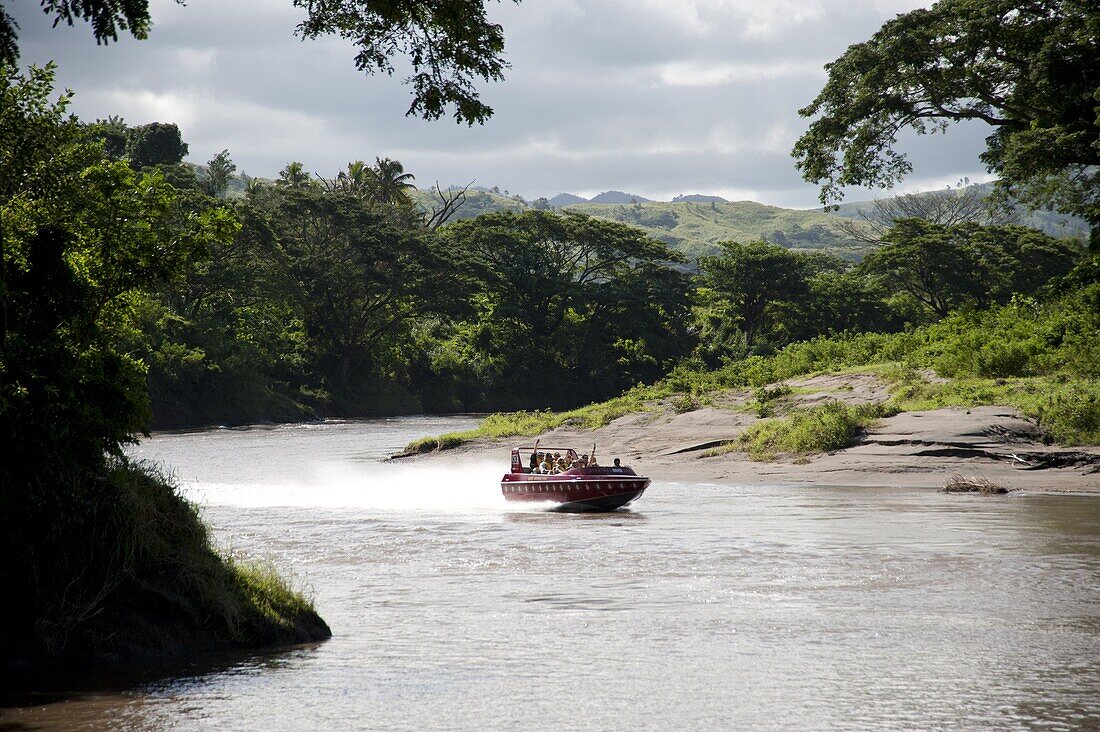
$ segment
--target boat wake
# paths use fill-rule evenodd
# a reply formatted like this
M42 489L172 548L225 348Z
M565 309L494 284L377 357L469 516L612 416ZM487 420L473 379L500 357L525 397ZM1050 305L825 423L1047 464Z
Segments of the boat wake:
M315 465L308 473L291 476L255 476L255 480L229 482L181 481L181 493L201 505L249 507L309 507L339 509L369 509L381 511L502 511L510 509L501 494L499 481L501 470L499 462L487 461L475 463L425 465L421 463L355 463L345 462Z

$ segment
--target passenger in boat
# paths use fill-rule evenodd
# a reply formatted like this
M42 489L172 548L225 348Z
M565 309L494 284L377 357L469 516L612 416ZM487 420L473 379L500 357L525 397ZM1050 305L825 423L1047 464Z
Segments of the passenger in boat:
M542 453L538 472L542 474L550 474L551 472L550 458L546 453Z
M534 474L537 470L539 465L539 459L540 455L537 451L533 450L530 457L529 464L530 472Z
M580 459L581 467L587 467L589 464L589 454L583 454Z
M613 463L614 467L619 468L621 467L620 459L616 457L615 459L614 457Z

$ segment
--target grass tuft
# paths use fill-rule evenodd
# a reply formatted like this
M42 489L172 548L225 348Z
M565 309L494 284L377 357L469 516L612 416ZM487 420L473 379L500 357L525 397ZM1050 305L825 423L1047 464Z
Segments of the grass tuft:
M307 596L293 588L290 583L281 577L273 565L265 562L244 562L225 556L225 562L235 580L235 586L246 604L248 612L262 618L267 622L289 630L294 628L294 619L314 611L313 603Z
M753 461L772 461L781 453L803 456L843 449L853 444L862 431L876 423L878 419L896 412L890 407L883 405L848 405L833 400L816 406L793 410L784 417L764 419L752 425L739 437L705 453L706 456L714 456L736 451L745 451Z

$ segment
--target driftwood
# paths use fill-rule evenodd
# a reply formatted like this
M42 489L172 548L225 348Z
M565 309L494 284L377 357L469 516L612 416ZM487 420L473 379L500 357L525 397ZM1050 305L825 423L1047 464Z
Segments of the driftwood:
M990 495L1005 494L1009 492L1007 488L998 485L981 475L966 477L960 474L953 474L946 482L940 492L951 493L975 493L983 495Z

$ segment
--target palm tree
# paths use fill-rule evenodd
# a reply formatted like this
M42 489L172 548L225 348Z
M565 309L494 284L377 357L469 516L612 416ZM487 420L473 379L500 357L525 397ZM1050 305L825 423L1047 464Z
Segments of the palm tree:
M407 192L408 189L415 189L415 185L409 181L416 179L413 174L404 172L403 165L398 161L387 158L376 158L376 164L370 170L372 178L372 196L377 202L392 205L411 205Z
M264 189L264 183L256 178L246 178L245 185L245 194L250 197L258 194Z
M366 196L371 192L373 175L370 167L362 159L348 163L346 172L342 171L337 175L337 182L340 190L351 195Z
M295 161L288 163L280 173L280 179L276 184L296 189L308 187L311 182L311 176L305 171L302 163Z

